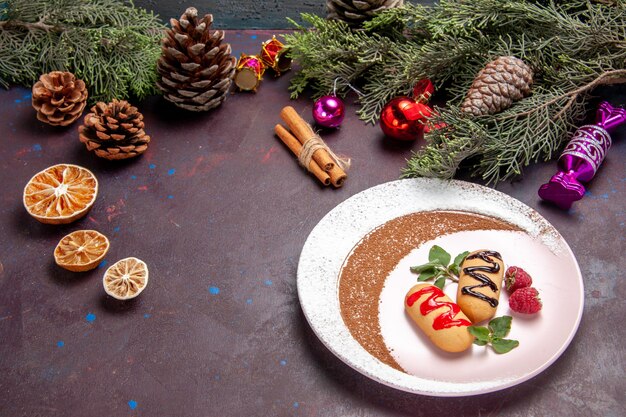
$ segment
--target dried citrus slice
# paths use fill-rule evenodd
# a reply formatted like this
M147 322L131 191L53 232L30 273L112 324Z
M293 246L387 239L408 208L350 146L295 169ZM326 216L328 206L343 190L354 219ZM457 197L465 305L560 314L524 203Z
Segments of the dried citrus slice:
M81 272L93 269L102 261L108 251L110 246L109 241L106 236L94 230L79 230L71 233L62 238L54 250L54 258L56 263L63 268L75 272Z
M107 269L103 278L103 285L106 293L115 298L121 300L125 300L133 298L139 295L144 289L148 282L148 269L146 263L134 257L128 257L117 262Z
M92 172L80 166L68 164L59 164L50 167L36 174L28 182L23 193L23 203L29 214L42 223L53 224L67 224L84 216L94 203L98 189L98 182Z

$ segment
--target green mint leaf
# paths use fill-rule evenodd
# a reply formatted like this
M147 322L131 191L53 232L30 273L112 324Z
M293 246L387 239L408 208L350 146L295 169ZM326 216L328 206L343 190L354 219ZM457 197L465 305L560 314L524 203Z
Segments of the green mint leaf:
M484 346L487 345L488 342L484 340L476 339L475 339L473 343L476 345L480 346Z
M493 350L497 353L502 354L506 353L519 346L519 342L517 340L503 339L495 338L492 342L492 346Z
M440 276L434 283L434 285L441 289L443 289L445 284L446 279L445 276Z
M435 245L430 249L429 256L429 260L431 263L435 262L439 263L445 267L450 263L451 255L439 246Z
M490 321L488 325L489 328L492 333L494 338L502 338L506 336L509 332L511 328L512 318L511 316L503 316L501 317L495 318Z
M456 264L452 263L448 268L449 272L458 276L459 274L459 268Z
M421 272L419 276L418 277L418 281L426 281L432 279L436 274L437 276L438 272L434 270L426 270L422 272Z
M434 263L430 262L425 264L416 266L410 267L411 272L418 273L431 270L434 271L436 266L440 265L438 263Z
M486 342L483 345L487 343L488 342L490 337L490 333L488 329L484 327L476 326L471 326L469 327L468 328L468 332L472 335L476 337L476 340L478 340L482 342Z
M456 256L453 263L459 267L465 259L469 254L470 252L468 251L466 251L461 253Z

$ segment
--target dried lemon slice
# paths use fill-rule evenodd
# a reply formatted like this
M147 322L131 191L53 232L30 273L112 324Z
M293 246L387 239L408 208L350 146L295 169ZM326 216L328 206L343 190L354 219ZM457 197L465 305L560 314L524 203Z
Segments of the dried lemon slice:
M117 262L107 269L103 278L103 285L106 293L115 298L121 300L125 300L133 298L139 295L144 289L148 282L148 269L146 263L134 257L128 257Z
M54 258L56 263L63 268L75 272L81 272L93 269L102 261L108 251L110 246L109 241L106 236L94 230L79 230L71 233L62 238L54 250Z
M94 203L98 189L98 182L92 172L80 166L68 164L59 164L50 167L34 175L26 185L23 194L23 203L29 214L42 223L53 224L65 224L77 220L85 215Z

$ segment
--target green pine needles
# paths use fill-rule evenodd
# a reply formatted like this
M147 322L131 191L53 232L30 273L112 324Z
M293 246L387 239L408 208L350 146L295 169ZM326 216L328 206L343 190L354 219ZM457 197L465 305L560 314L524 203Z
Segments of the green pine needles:
M622 0L521 1L517 0L442 0L432 7L410 4L384 11L359 30L350 30L344 23L304 14L303 19L312 29L296 25L298 31L285 37L293 58L299 62L300 70L292 80L292 96L296 97L310 86L316 96L330 93L336 78L338 95L349 93L348 84L357 85L365 93L360 98L360 117L371 124L376 122L384 105L396 95L410 95L412 87L419 79L429 77L448 98L447 106L437 109L438 114L432 122L448 126L425 134L426 146L413 155L403 173L404 177L423 176L452 178L460 167L469 167L473 173L491 184L520 175L524 167L539 160L547 160L557 155L588 110L587 106L592 90L599 85L626 83L626 2ZM522 59L534 69L534 82L532 95L515 103L511 108L494 115L471 117L460 113L459 107L477 73L489 62L498 57L509 55Z
M164 26L155 15L134 7L132 3L114 0L10 0L0 3L0 85L7 87L11 82L31 87L41 74L56 70L70 71L87 83L91 102L128 98L131 94L140 99L156 91L156 63L161 51L160 42Z

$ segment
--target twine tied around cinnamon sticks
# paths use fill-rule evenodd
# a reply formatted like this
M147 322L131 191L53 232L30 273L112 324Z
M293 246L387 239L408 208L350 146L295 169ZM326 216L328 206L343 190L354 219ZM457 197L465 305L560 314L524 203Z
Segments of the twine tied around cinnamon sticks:
M347 177L346 171L350 166L350 159L348 158L336 155L327 145L319 135L315 133L311 127L296 111L293 107L287 106L281 111L280 115L283 120L288 126L291 132L281 125L277 124L274 130L276 134L285 144L298 158L299 163L315 176L324 185L332 185L337 188L342 186Z
M314 136L304 141L300 155L298 156L298 160L301 166L308 167L316 151L321 149L326 151L333 162L339 166L342 170L346 171L350 166L351 162L350 158L336 155L327 145L319 135L315 134Z

